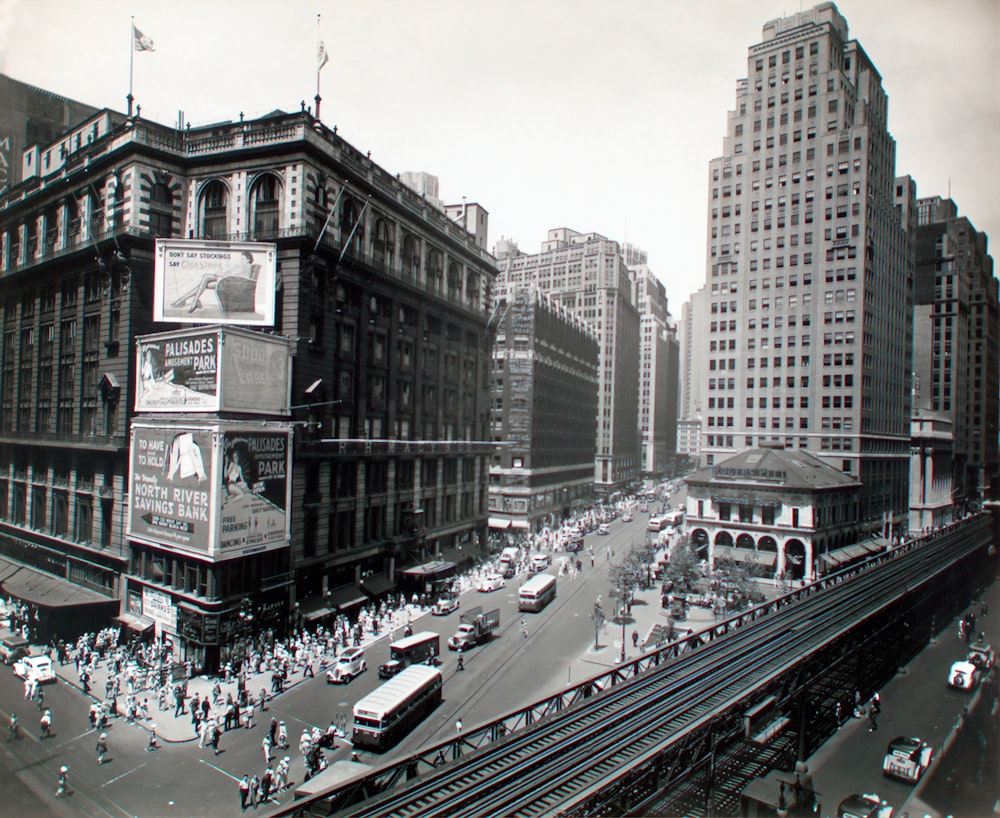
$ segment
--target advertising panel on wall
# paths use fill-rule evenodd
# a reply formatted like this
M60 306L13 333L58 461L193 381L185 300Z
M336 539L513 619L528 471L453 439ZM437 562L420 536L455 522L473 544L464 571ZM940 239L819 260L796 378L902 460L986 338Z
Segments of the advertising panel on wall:
M276 270L276 246L270 243L213 241L202 239L156 239L154 263L154 320L185 323L218 323L266 326L274 326Z
M279 415L288 415L291 359L290 341L284 337L236 327L215 326L194 328L143 336L136 343L136 368L137 376L135 410L139 412L213 412L224 411Z
M132 538L211 560L235 557L286 546L289 538L290 450L290 428L288 424L215 420L203 423L133 422L130 449L128 536Z

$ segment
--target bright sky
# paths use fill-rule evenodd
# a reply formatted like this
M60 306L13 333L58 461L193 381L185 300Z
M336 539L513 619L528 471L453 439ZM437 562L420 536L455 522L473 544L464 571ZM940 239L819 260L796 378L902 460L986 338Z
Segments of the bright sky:
M390 172L425 171L437 175L445 202L477 201L490 212L490 247L501 237L512 238L524 251L537 252L549 228L565 226L636 244L648 251L650 267L665 283L673 315L705 279L708 161L721 153L727 111L734 107L737 79L747 76L747 48L760 41L763 23L810 6L809 0L358 0L142 0L0 0L0 72L71 99L124 112L129 88L130 20L155 43L155 51L134 54L133 92L145 118L172 125L181 111L192 126L297 108L315 96L317 39L324 39L331 58L321 74L322 120ZM1000 8L998 0L842 0L837 6L881 73L889 96L889 127L897 142L897 173L915 176L920 196L950 195L978 229L1000 241Z

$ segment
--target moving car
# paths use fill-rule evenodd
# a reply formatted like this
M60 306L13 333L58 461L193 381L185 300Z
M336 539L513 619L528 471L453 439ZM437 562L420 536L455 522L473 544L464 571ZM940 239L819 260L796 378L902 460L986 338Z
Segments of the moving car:
M24 656L13 664L13 671L15 675L24 680L32 679L40 683L56 682L56 676L50 656Z
M933 756L933 748L927 743L916 737L909 737L899 736L889 743L883 762L883 775L914 783L918 781L929 767Z
M598 528L598 535L610 535L610 526L607 524L601 524Z
M893 808L884 800L874 793L854 794L847 797L840 803L837 813L838 818L892 818Z
M492 592L504 588L506 584L504 577L498 574L489 574L481 578L477 586L477 590L481 592Z
M633 519L633 515L631 511L625 511L621 518L623 522L631 522Z
M547 554L535 554L531 556L530 565L530 570L537 573L545 570L550 564L549 558Z
M390 659L385 663L380 665L378 669L378 675L380 679L388 679L394 676L400 672L406 667L408 663L397 659Z
M345 683L349 682L358 675L366 670L367 666L364 657L364 651L360 648L348 648L338 657L334 665L327 673L327 682L330 684Z
M973 663L966 661L957 661L952 664L948 676L948 686L955 689L970 690L975 686L979 679L979 668Z
M440 616L448 614L456 610L460 607L460 601L458 596L441 596L432 608L432 614Z

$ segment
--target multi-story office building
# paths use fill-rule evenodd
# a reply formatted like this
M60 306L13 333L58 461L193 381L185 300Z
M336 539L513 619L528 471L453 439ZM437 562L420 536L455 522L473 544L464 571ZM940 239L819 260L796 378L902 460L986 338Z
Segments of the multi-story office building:
M894 204L895 144L887 129L887 98L875 65L857 41L849 39L847 22L830 2L765 24L761 41L749 49L747 78L738 81L735 110L730 111L722 156L710 162L707 262L708 318L696 332L696 368L708 372L703 401L702 456L709 464L738 450L777 441L789 448L806 449L862 482L862 523L874 530L905 525L908 491L912 314L912 272L907 237Z
M677 427L679 347L676 332L668 307L668 301L664 285L650 270L644 260L638 263L627 263L633 288L633 298L640 315L639 381L639 422L641 438L640 472L646 477L659 477L671 471L676 461L677 445Z
M639 475L640 440L638 422L638 370L636 354L640 342L638 313L632 301L630 284L619 244L596 233L582 234L566 228L552 229L538 254L522 253L513 242L499 241L495 249L498 271L495 300L510 299L517 290L530 287L539 290L592 328L599 340L599 385L594 483L597 493L610 495L623 488Z
M524 289L514 292L510 301L501 303L493 355L491 431L496 450L490 473L489 505L491 529L505 530L510 527L535 530L544 525L555 525L575 509L584 506L592 499L598 394L598 341L590 327L536 290Z
M954 442L951 479L955 505L962 511L968 502L976 506L999 490L1000 456L998 452L998 420L1000 416L1000 307L998 303L998 283L987 247L987 235L977 231L968 218L960 216L953 200L934 197L916 199L917 222L915 227L916 267L914 290L914 407L950 418ZM903 179L899 181L897 194L906 189Z
M175 655L211 668L224 658L247 619L276 630L363 600L359 584L374 593L392 588L399 567L481 543L487 531L487 478L489 465L487 308L496 266L472 235L305 111L180 130L103 110L57 139L29 146L23 154L23 180L0 200L0 280L4 286L0 322L0 556L42 576L56 589L86 591L95 606L117 599L138 622L156 621L158 635L173 642ZM288 426L292 427L290 538L285 546L232 559L213 559L127 537L129 433L137 389L134 337L178 328L179 321L154 322L154 243L154 238L270 242L275 246L274 322L266 331L287 338L293 355ZM58 593L22 597L38 606L43 621L53 613ZM187 309L197 315L211 298L207 294Z
M9 188L21 182L21 164L22 152L28 145L52 141L96 113L98 109L30 85L0 74L0 196L4 195Z

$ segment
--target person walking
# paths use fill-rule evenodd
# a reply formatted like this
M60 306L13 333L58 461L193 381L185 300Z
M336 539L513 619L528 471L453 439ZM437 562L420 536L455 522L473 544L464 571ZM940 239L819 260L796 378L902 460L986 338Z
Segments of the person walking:
M248 730L253 728L254 708L252 701L248 701L247 705L245 709L245 718L246 722L245 726Z
M213 752L216 756L221 752L219 748L219 743L222 733L221 729L217 724L212 727L211 740L211 744Z
M151 723L149 733L146 749L145 747L146 752L157 751L159 748L158 743L158 739L156 731L156 723Z
M99 737L95 749L97 754L99 766L105 763L106 756L108 752L108 737L106 733L101 733Z
M271 762L271 755L272 743L269 736L265 735L262 740L262 744L261 744L264 755L265 765L269 765Z
M51 735L52 717L51 710L46 709L40 719L40 737L42 741Z
M289 748L287 726L283 720L278 723L276 747L278 746L285 750Z
M459 717L456 721L455 726L457 734L461 735L463 727L461 718Z
M7 741L15 740L19 740L19 722L16 713L11 713L8 729L8 734Z
M269 735L272 746L276 746L277 736L278 720L274 717L272 717L270 722L269 729Z
M250 781L250 805L256 808L259 799L260 785L260 779L257 773L254 774Z
M59 768L58 781L58 787L54 797L62 797L67 795L69 791L68 784L68 767L64 765Z
M238 784L242 811L246 810L250 793L250 781L248 776L245 773L244 775Z

